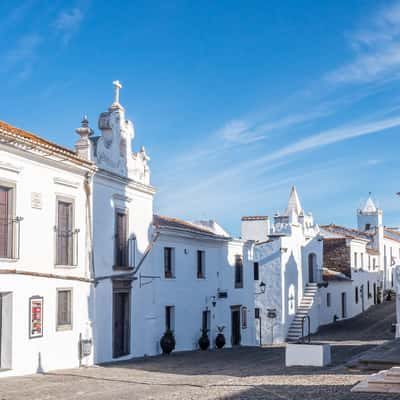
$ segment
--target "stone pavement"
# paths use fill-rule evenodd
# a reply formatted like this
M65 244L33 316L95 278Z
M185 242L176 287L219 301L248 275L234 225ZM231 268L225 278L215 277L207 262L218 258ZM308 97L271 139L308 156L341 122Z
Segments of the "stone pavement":
M375 307L366 315L323 329L314 337L320 341L332 338L333 364L326 368L304 367L284 368L284 345L265 348L241 348L218 351L176 353L169 356L163 356L76 370L60 371L48 374L17 378L0 379L0 400L48 400L85 399L89 400L128 399L268 399L315 400L340 399L397 399L392 395L350 393L351 387L366 376L366 374L349 372L345 365L346 361L377 344L393 337L387 325L394 311L393 304L385 303Z

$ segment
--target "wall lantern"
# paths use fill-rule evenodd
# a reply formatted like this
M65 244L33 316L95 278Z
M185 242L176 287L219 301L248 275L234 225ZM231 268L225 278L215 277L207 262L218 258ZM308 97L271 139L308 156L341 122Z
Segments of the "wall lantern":
M260 291L255 293L255 295L262 294L264 294L266 290L266 285L262 280L259 285Z

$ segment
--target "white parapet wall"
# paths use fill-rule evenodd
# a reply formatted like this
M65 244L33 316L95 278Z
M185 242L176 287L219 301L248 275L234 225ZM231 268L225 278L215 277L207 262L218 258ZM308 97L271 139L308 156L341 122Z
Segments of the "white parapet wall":
M286 349L285 365L288 367L291 366L320 366L320 367L328 365L331 363L331 349L329 344L287 344Z

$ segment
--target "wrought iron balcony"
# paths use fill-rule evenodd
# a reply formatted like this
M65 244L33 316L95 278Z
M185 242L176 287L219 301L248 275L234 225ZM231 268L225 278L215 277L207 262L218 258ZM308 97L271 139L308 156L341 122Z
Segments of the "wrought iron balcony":
M6 259L15 260L19 259L20 255L20 222L24 219L21 217L16 217L14 218L0 219L0 259Z
M62 266L78 266L78 235L80 231L79 229L64 230L57 227L56 225L54 229L55 233L55 264Z
M113 269L132 269L135 267L136 245L136 238L137 237L133 236L128 239L124 238L120 238L117 234L114 237L114 264Z

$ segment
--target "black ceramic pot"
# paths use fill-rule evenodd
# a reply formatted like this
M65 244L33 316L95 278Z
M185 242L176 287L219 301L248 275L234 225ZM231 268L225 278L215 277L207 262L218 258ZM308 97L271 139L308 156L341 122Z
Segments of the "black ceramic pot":
M218 333L217 337L216 335L215 344L218 349L219 349L223 348L226 342L225 337L223 333Z
M164 354L170 354L175 348L176 343L175 340L173 333L171 331L167 331L162 337L160 341L160 345Z
M208 336L207 333L203 333L198 342L199 346L201 350L206 350L208 349L210 345L210 341Z

